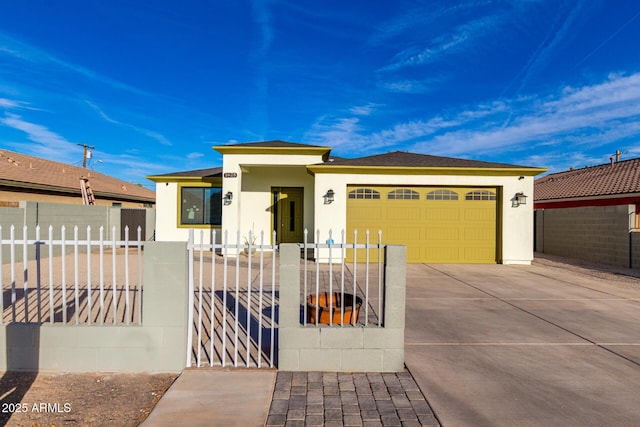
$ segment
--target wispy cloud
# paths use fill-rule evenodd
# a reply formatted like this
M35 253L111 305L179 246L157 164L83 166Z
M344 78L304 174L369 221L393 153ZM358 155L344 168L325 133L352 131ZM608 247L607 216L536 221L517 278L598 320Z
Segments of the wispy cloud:
M258 59L262 59L267 53L271 45L273 38L273 33L270 14L267 1L259 0L253 0L251 4L252 6L252 11L253 19L260 29L261 39L255 55Z
M446 81L445 76L421 80L406 80L382 81L378 83L378 87L388 92L396 93L417 94L423 94L431 92Z
M432 39L426 46L408 48L395 55L390 64L380 69L380 71L392 71L407 67L429 63L441 60L443 56L458 52L467 48L469 44L477 43L480 37L490 32L497 31L498 23L503 18L497 15L485 17L457 26L450 32Z
M368 103L368 104L360 106L356 106L349 109L350 113L357 116L368 116L372 114L376 107L376 104L372 103Z
M49 67L53 66L66 71L83 77L110 87L138 95L151 96L149 93L127 84L95 72L89 69L62 59L36 47L21 41L1 31L0 32L0 58L3 54L9 56L16 60L24 61L33 64L37 64Z
M565 87L546 97L532 96L491 101L426 119L397 123L380 131L374 128L377 116L366 122L363 117L336 117L326 116L319 119L306 134L305 138L318 144L334 146L339 151L348 154L358 154L360 147L365 146L372 150L404 149L434 154L469 157L481 156L499 156L507 150L512 151L530 150L544 145L551 156L555 151L580 153L610 144L631 145L640 138L640 73L629 75L612 74L604 81L580 87ZM509 126L503 127L504 119L510 116L514 118Z
M406 9L400 14L391 18L391 19L379 27L375 33L371 38L370 43L375 45L398 36L401 36L415 29L422 31L427 28L431 27L436 23L450 17L455 17L492 3L490 0L472 0L470 1L460 1L453 5L445 5L443 6L438 3L430 3L425 6L421 5L412 8Z
M94 103L85 99L85 103L92 109L99 114L101 118L110 123L125 127L147 136L150 138L154 139L161 144L165 146L169 146L173 145L165 136L157 132L141 127L127 123L114 119L108 115L99 107Z
M37 123L33 123L23 119L20 115L10 113L6 113L4 117L0 118L0 124L25 133L28 139L36 144L10 144L24 153L25 152L49 159L65 162L71 161L72 152L77 148L75 143L70 142L62 136Z
M571 3L570 8L565 17L565 12L561 11L557 13L553 22L550 26L545 37L540 43L531 56L525 65L516 76L510 85L520 79L520 83L517 92L519 92L525 87L531 76L547 65L558 47L570 33L572 26L580 15L584 7L584 1Z

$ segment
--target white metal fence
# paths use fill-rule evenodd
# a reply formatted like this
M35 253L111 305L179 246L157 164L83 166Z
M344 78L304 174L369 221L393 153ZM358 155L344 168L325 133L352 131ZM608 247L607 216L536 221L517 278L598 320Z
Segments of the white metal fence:
M227 231L223 235L221 244L204 244L202 230L199 237L200 244L195 242L194 230L189 231L189 312L190 326L187 338L187 367L214 366L275 367L277 311L276 269L277 245L265 242L265 234L261 232L259 241L250 233L245 244L240 244L240 233L236 235L235 243L230 244ZM216 242L216 230L213 230L212 242ZM275 242L275 234L266 238Z
M204 230L200 231L197 240L195 230L189 230L189 326L187 340L187 367L217 366L228 367L277 367L278 288L279 272L277 265L278 249L275 232L271 235L260 233L258 239L250 232L242 245L239 231L232 236L235 243L229 243L229 233L225 231L218 240L217 230L213 230L211 242L222 241L221 243L205 243ZM374 244L369 241L369 231L365 233L364 243L345 243L345 233L341 233L341 242L334 243L331 231L327 243L320 243L320 232L316 236L315 243L309 243L306 229L304 241L300 243L301 253L301 323L306 326L382 327L384 247L380 231ZM357 230L354 234L354 242L358 241ZM348 257L353 259L348 263L342 261Z
M368 229L364 232L364 243L358 243L358 230L354 230L352 243L348 243L345 231L341 230L340 239L337 244L330 229L325 243L321 243L321 233L317 230L314 243L308 243L309 232L304 230L303 254L308 254L310 250L314 252L317 260L319 251L325 251L327 263L310 262L309 257L305 255L301 300L303 308L302 323L306 326L350 326L380 327L383 323L383 275L384 249L381 230L375 235L373 243ZM351 261L347 262L348 257Z
M16 237L16 228L11 226L7 235L0 225L0 260L5 250L10 252L9 262L0 267L0 288L2 296L0 300L0 323L69 323L95 325L112 324L142 324L142 251L144 243L139 227L137 231L137 240L129 241L129 229L125 227L125 240L116 240L116 227L112 229L112 240L104 240L104 228L100 227L97 240L93 240L90 225L86 229L85 239L80 240L78 226L73 227L73 236L69 241L65 226L60 227L59 239L54 239L54 228L49 226L47 237L42 238L40 226L35 227L35 236L30 240L28 227L24 226L20 237Z

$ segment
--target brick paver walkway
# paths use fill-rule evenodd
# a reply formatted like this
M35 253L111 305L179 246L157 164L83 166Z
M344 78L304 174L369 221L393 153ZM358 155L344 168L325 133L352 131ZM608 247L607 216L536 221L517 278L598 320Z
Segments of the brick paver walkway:
M416 426L440 426L431 408L409 372L391 373L335 373L313 372L285 372L280 371L277 375L274 393L267 421L267 426Z

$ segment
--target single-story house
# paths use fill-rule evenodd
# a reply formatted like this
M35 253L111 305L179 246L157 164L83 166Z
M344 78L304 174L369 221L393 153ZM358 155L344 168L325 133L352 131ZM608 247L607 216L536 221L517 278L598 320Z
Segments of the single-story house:
M127 208L134 208L153 207L155 203L155 193L149 189L85 168L62 163L0 149L0 206L11 207L17 206L20 201L72 204L83 204L81 185L81 178L85 178L95 197L95 205L104 206L119 206Z
M539 168L418 154L399 151L356 158L339 158L330 156L331 148L280 141L266 141L212 147L223 156L222 167L150 176L156 184L157 207L156 240L187 240L189 228L206 229L205 239L209 238L211 229L227 230L229 242L235 242L238 229L245 240L250 233L266 232L266 242L271 243L271 232L276 231L275 243L303 242L305 229L309 229L308 242L316 241L319 229L321 243L328 241L331 229L333 242L340 243L342 229L346 232L348 242L352 242L354 230L358 230L358 242L363 243L366 229L370 230L372 242L377 241L378 230L382 230L382 242L407 245L407 262L528 264L533 259L533 204L525 199L533 194L533 177L546 170ZM221 233L216 233L219 242Z
M640 228L640 158L621 161L619 151L609 163L550 174L536 180L534 186L535 232L535 250L544 253L626 267L640 267L640 239L635 239L634 233Z

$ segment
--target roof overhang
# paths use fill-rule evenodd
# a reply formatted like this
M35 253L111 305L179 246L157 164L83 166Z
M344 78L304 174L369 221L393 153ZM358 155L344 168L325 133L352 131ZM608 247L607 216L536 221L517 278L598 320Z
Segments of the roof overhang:
M540 200L534 200L534 209L570 208L575 207L598 206L606 206L630 204L636 204L640 202L640 193L628 193L624 194L603 195L578 197Z
M223 178L219 176L215 177L177 176L159 175L157 176L147 176L146 178L156 183L170 182L191 183L198 183L202 182L211 183L221 183Z
M49 185L35 183L23 182L0 179L0 186L8 187L27 190L44 191L65 194L82 196L80 188L74 189L68 187L64 187ZM129 201L151 203L155 203L155 197L151 198L133 195L126 195L118 193L106 192L94 189L93 190L94 195L98 198L112 199L125 201Z
M337 166L322 164L317 165L308 165L307 169L310 174L324 173L333 174L370 174L393 175L451 175L474 176L530 176L532 177L547 171L545 168L473 168L451 167L412 167L390 166Z
M213 149L224 155L234 154L273 155L317 155L322 156L323 160L327 161L331 147L315 147L311 146L293 147L277 147L255 146L249 146L235 145L233 146L212 146Z

